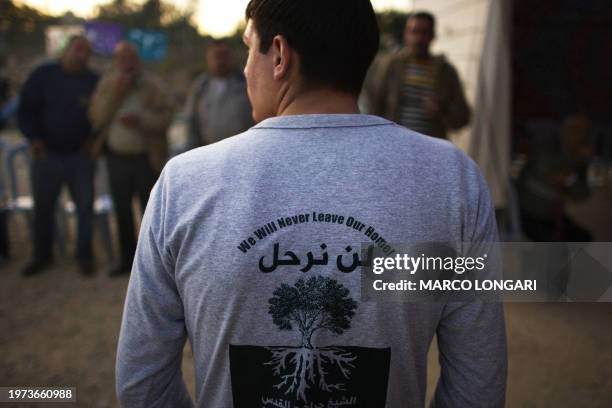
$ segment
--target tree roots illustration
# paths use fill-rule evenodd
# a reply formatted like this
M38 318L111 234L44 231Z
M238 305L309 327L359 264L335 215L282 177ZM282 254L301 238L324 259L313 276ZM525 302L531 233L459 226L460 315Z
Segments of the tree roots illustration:
M272 360L265 365L271 365L275 376L280 377L281 381L274 387L284 391L286 395L295 394L296 398L306 401L306 391L316 384L322 390L328 392L335 390L344 391L344 384L340 383L333 384L328 382L329 370L336 367L345 379L348 379L354 366L353 361L357 358L349 352L337 347L317 348L311 349L302 347L298 348L268 347L272 354Z
M339 383L335 384L328 381L331 370L337 370L348 381L356 356L339 347L314 347L312 341L314 333L319 330L329 331L336 335L340 335L350 328L350 322L358 305L350 296L350 291L336 280L327 277L317 276L306 280L300 279L292 286L283 284L273 292L273 297L269 299L269 313L280 330L298 330L301 342L300 347L268 347L272 354L272 360L265 364L273 367L273 374L281 380L274 387L307 403L306 391L314 386L326 392L337 391L344 391L344 384Z

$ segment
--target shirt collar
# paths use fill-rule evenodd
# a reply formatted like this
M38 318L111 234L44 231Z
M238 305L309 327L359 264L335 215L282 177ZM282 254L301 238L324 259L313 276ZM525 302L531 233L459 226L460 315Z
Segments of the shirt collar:
M292 115L272 117L265 120L254 126L254 129L298 129L321 128L363 127L391 125L394 123L377 116L361 114L308 114L306 115Z

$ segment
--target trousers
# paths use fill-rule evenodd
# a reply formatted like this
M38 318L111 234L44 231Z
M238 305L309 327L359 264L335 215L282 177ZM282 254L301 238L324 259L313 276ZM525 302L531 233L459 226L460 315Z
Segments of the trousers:
M34 204L34 261L45 262L51 258L54 233L54 217L57 201L63 185L67 185L72 199L76 205L78 229L76 257L80 260L92 260L92 242L95 162L83 154L75 153L61 154L47 151L42 158L33 160L31 173Z
M126 154L108 153L107 162L110 188L117 220L119 236L121 263L123 267L129 268L132 264L136 247L135 221L132 206L132 201L135 196L139 198L139 203L143 213L147 204L150 192L154 185L158 176L151 166L145 154Z

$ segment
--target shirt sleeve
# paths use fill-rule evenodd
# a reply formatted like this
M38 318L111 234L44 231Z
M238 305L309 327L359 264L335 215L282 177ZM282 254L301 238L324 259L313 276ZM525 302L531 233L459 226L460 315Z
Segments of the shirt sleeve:
M386 112L386 90L388 85L389 73L391 65L393 61L393 56L383 54L376 57L368 70L360 98L362 104L364 108L364 113L376 115L385 117Z
M449 97L448 101L444 101L444 105L442 109L442 117L447 127L451 129L459 129L469 124L471 116L471 111L466 99L464 91L458 74L454 67L449 64L445 64L445 77L446 79L445 84Z
M96 129L100 129L109 124L118 108L120 108L121 100L114 95L113 86L114 77L111 75L105 75L98 83L92 95L91 101L88 114L93 127Z
M477 299L468 302L449 302L444 307L437 331L440 367L441 371L439 380L431 406L436 407L485 407L490 408L503 407L505 403L507 364L506 337L503 304L497 301L485 301ZM480 172L472 184L480 185L478 194L473 199L474 204L471 217L473 226L468 238L475 247L496 248L487 244L498 240L495 216L488 189ZM497 276L501 271L498 265L493 265L491 273Z
M26 81L21 91L19 99L19 104L17 112L17 123L18 127L24 136L29 140L38 139L45 139L44 131L41 120L41 116L43 107L43 88L45 70L42 66L33 71Z
M174 263L170 254L166 248L164 238L165 208L167 189L167 180L163 172L153 190L142 222L139 239L129 284L120 333L116 365L116 387L118 399L122 407L192 407L193 403L184 383L181 370L182 354L187 337L184 316L184 308L174 278Z
M166 132L172 121L174 113L170 101L170 97L164 89L163 83L156 78L148 77L146 80L147 94L147 98L143 112L141 113L142 119L142 129L145 134L151 134L158 135L164 138L166 137Z

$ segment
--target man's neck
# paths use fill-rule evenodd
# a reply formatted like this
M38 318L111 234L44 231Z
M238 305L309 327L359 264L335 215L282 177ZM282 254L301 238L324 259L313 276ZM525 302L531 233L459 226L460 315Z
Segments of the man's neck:
M407 47L406 49L406 55L411 58L415 60L422 61L427 61L431 59L432 58L432 54L428 51L423 53L415 52L411 52Z
M65 60L61 59L60 60L60 65L65 74L76 74L80 72L84 69L84 67L82 68L70 66Z
M357 97L348 93L330 90L314 90L312 91L304 92L293 98L285 97L279 105L278 116L282 116L312 114L355 114L359 113L359 108L357 102Z
M232 77L232 71L227 71L223 72L218 72L212 73L211 78L220 80L224 80L230 78L231 75Z

